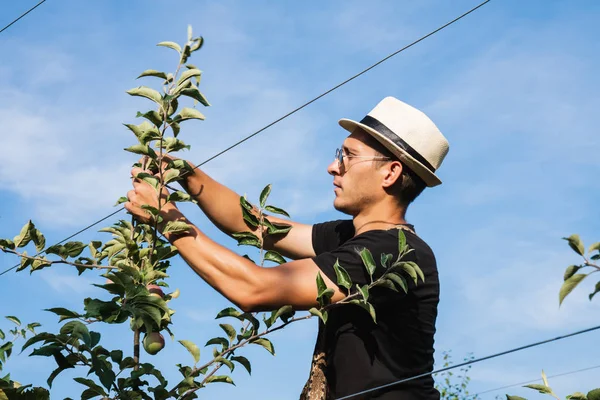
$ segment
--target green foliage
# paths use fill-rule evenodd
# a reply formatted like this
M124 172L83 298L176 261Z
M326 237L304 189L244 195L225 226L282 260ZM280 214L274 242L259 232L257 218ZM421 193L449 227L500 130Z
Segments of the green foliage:
M562 238L568 242L569 247L583 259L582 263L578 265L571 265L567 267L563 275L563 284L560 289L559 294L559 306L563 304L564 299L588 276L600 271L600 265L594 261L600 260L600 242L596 242L589 247L587 255L585 251L585 245L578 234L574 234L566 238ZM549 385L548 380L543 370L542 377L543 384L532 384L524 386L560 400ZM577 392L567 396L566 399L579 400L596 400L600 399L600 388L590 390L587 394L581 392ZM594 291L588 296L590 301L600 290L600 280L595 285ZM526 400L520 397L506 395L507 400ZM586 273L579 273L577 272L584 269L593 271Z
M440 398L443 400L458 400L467 399L476 400L479 398L470 394L468 388L471 378L467 375L471 368L471 364L460 368L457 372L453 370L445 371L435 375L436 381L436 388L440 393ZM443 368L447 368L453 365L451 351L443 351ZM473 355L470 355L463 360L463 362L467 362L473 360Z
M579 235L575 234L562 239L567 241L570 248L582 258L582 263L578 265L572 265L568 266L564 273L563 277L564 281L559 293L559 305L561 305L567 296L585 279L592 274L600 271L600 266L596 261L600 259L600 242L596 242L589 247L587 255L585 251L585 246ZM600 290L600 280L595 285L594 290L588 296L590 301ZM578 273L585 270L588 273Z

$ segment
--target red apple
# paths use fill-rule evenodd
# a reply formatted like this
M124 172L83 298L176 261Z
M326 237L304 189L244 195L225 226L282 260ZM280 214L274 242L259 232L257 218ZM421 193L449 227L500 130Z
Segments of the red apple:
M149 291L151 296L154 296L162 298L164 297L164 293L161 288L160 286L152 284L151 284L147 286L148 291Z
M146 352L151 355L155 355L164 348L165 344L163 335L157 332L151 332L145 336L143 342L143 346Z

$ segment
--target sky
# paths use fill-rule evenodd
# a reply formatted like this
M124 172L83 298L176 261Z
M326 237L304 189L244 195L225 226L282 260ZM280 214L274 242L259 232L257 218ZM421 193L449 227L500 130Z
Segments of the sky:
M483 356L597 325L600 301L587 301L595 281L585 281L558 307L558 295L565 267L580 261L561 238L578 232L587 245L599 240L598 187L600 137L597 133L600 45L597 39L600 4L594 1L493 0L475 13L391 59L203 167L209 175L254 200L266 184L273 183L272 202L290 212L295 221L313 223L345 217L333 209L332 179L325 171L346 134L337 124L339 118L361 119L385 96L394 96L426 112L450 141L450 151L438 173L444 184L425 191L408 210L408 220L435 251L440 275L441 293L435 347L439 367L444 351L451 351L454 361ZM213 106L202 110L207 121L185 124L181 136L193 148L184 156L197 164L479 3L464 0L284 2L270 1L181 1L169 4L153 0L101 1L49 0L0 35L0 128L3 149L0 169L0 237L12 238L29 219L54 243L115 210L112 204L129 190L129 169L136 156L121 150L136 141L122 124L136 122L135 114L149 104L124 93L141 82L134 79L145 69L172 70L176 63L171 50L154 46L162 40L185 41L187 24L206 39L204 47L190 60L203 71L201 89ZM284 399L297 398L307 377L316 331L316 320L297 323L273 335L276 357L258 348L245 352L254 363L251 378L241 368L232 374L237 386L215 384L203 393L208 396ZM67 266L55 266L31 275L25 272L0 275L0 315L16 315L26 322L40 321L49 332L58 329L55 316L41 310L52 307L82 308L82 299L104 295L90 284L104 281L95 271L80 276ZM539 378L542 370L549 376L599 365L598 331L475 364L469 372L471 394ZM213 316L229 304L179 260L171 270L170 287L181 289L181 296L172 302L175 338L191 340L200 345L220 331ZM55 362L25 354L11 358L5 369L18 381L43 384ZM549 380L560 397L599 386L600 368ZM168 339L166 349L152 359L175 382L175 363L192 361L184 348ZM191 220L219 243L241 252L232 241L216 230L197 208L182 207ZM38 1L1 2L0 26L7 24ZM66 372L55 381L51 398L72 397L79 387ZM107 347L129 347L129 329L101 329ZM127 215L122 213L77 237L82 241L109 239L97 229ZM530 390L518 387L482 394L484 400L506 393L533 398L541 396ZM16 258L0 254L0 270L11 268Z

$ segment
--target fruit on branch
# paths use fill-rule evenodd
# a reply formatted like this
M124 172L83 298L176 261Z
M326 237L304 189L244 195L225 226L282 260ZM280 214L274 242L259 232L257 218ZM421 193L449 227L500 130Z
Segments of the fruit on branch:
M151 296L160 297L160 298L164 298L164 293L161 288L160 286L152 284L151 284L147 286L148 291L149 291Z
M156 354L163 349L165 345L165 341L163 335L157 332L152 332L147 334L143 340L143 346L146 352L151 355L155 355Z

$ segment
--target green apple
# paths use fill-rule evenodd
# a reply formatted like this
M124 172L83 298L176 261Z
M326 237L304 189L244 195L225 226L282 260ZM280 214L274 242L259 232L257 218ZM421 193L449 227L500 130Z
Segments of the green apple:
M143 342L143 346L145 350L148 354L154 355L163 349L165 345L165 341L163 335L157 332L151 332L144 337Z

